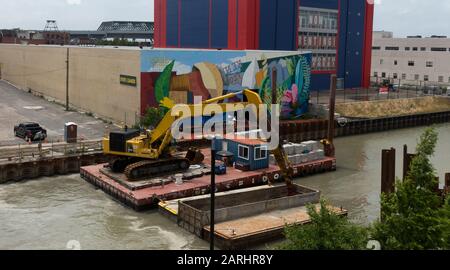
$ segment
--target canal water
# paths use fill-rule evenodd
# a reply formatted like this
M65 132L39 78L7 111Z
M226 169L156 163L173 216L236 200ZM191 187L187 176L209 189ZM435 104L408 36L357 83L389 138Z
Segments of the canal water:
M155 211L137 213L117 203L104 193L81 179L78 175L44 178L26 182L0 185L0 249L65 249L69 248L94 249L207 249L208 244L182 229ZM324 197L333 204L348 209L350 218L356 223L367 224L377 219L379 211L381 148L397 147L397 177L402 174L401 156L404 143L410 147L410 152L414 151L417 140L424 128L414 128L387 132L340 138L336 140L338 168L335 172L299 179L297 183L321 190ZM437 150L433 162L441 180L446 172L450 172L450 124L437 126L440 135Z

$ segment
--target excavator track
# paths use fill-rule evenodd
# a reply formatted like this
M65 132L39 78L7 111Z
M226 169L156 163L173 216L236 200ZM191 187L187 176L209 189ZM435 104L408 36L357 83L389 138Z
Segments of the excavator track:
M170 173L174 173L187 170L190 165L188 159L182 158L173 158L169 159L147 160L140 161L129 165L125 168L124 173L128 179L132 181L151 177L155 177L162 174L170 172Z

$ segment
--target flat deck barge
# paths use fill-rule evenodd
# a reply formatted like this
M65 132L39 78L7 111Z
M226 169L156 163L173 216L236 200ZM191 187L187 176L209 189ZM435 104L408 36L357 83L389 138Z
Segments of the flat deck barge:
M104 173L104 164L89 166L80 168L80 174L83 179L97 187L124 204L138 211L155 208L160 201L166 201L189 197L206 194L210 193L210 176L206 175L186 181L179 185L172 181L168 182L163 179L148 179L142 182L141 189L135 186L140 184L136 182L132 188L130 185L125 185L115 177ZM216 182L217 192L221 192L225 191L257 186L267 184L269 181L276 182L281 180L281 172L278 166L270 165L269 168L255 171L243 171L233 168L227 168L227 173L224 175L216 175ZM295 176L298 177L337 170L336 169L336 159L331 157L326 157L323 159L309 162L294 166ZM150 185L147 183L158 180L162 180L160 185ZM205 164L209 164L210 157L205 152Z
M252 248L254 246L283 238L284 228L288 225L303 225L311 222L306 205L313 204L320 210L319 198L321 192L304 187L298 186L299 194L292 197L285 196L283 183L272 187L266 186L255 187L218 193L216 198L217 202L215 232L215 245L222 249L231 250ZM210 237L209 214L209 195L204 195L159 203L159 212L190 232L207 241ZM332 211L339 215L347 215L347 211L343 208L331 207Z

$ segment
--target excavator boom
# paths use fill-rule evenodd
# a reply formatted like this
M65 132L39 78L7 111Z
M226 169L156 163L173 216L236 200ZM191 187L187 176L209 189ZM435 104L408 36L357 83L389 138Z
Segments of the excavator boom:
M167 98L162 101L162 105L169 110L157 126L157 127L145 135L141 135L127 140L123 151L116 151L110 148L111 138L105 138L103 142L104 153L121 157L126 157L126 161L131 161L131 164L120 164L116 167L124 170L129 178L138 178L147 173L155 172L155 168L151 167L155 164L161 167L167 166L169 170L178 169L185 169L187 165L186 163L187 159L178 159L179 165L170 164L170 159L165 163L161 157L167 152L168 147L173 138L171 131L174 122L181 119L205 116L203 108L204 105L213 104L220 106L223 112L226 113L241 110L243 106L227 106L229 103L217 103L218 102L241 95L245 96L246 102L236 103L244 106L248 104L253 104L257 111L255 111L256 117L259 117L259 105L264 104L258 94L250 90L245 90L241 92L232 93L204 101L203 104L183 105L190 110L190 115L183 115L179 116L173 115L174 104ZM275 158L277 163L281 170L283 177L289 189L292 185L293 169L280 143L277 148L271 151ZM187 156L195 156L195 159L200 159L190 151Z

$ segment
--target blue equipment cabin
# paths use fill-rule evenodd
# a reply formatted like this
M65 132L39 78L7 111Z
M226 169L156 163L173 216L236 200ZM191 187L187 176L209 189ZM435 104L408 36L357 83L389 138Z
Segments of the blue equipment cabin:
M269 154L268 150L267 143L260 140L254 139L234 139L230 140L226 139L224 141L223 147L228 149L222 149L230 152L234 154L235 167L239 169L245 170L256 171L254 170L264 169L269 167Z

